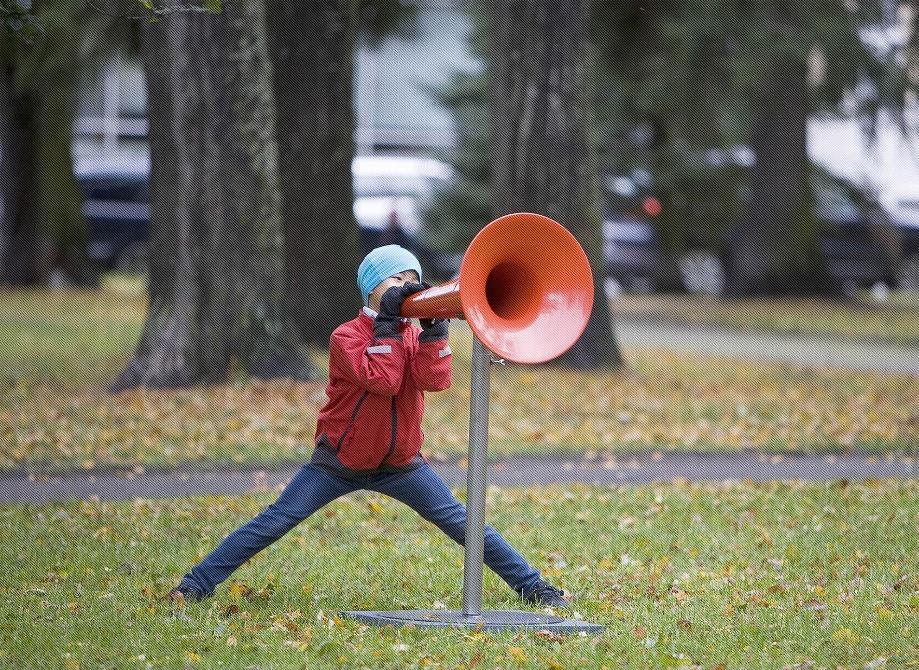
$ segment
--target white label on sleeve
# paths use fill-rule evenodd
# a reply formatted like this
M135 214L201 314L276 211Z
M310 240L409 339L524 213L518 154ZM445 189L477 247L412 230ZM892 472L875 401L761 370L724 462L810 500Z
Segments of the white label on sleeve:
M384 345L378 345L372 346L367 348L367 353L371 354L382 353L391 353L392 349L391 345L386 344Z
M449 346L446 346L439 351L439 358L442 358L446 356L451 354L452 352Z

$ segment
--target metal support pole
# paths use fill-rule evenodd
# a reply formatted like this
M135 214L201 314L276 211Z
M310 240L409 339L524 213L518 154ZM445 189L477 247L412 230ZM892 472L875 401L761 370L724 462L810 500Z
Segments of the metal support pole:
M511 610L482 611L487 450L490 389L490 367L493 361L491 352L487 350L477 337L473 336L473 350L472 354L468 464L467 471L467 511L462 611L454 610L345 611L341 614L375 626L402 626L411 625L424 628L462 627L489 630L546 630L562 633L602 633L603 626L580 620L569 620L550 614Z
M471 381L467 481L467 511L463 589L463 613L468 616L480 616L482 611L484 548L484 525L486 494L486 477L490 388L490 374L491 354L474 334L471 366Z

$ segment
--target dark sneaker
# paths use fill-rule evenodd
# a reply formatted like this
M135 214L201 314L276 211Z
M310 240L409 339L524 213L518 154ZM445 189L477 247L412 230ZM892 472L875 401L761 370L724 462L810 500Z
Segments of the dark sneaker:
M521 595L524 601L531 604L549 606L559 608L567 608L570 604L569 600L564 597L565 593L564 591L540 579L535 586L526 593Z
M178 603L184 603L189 601L198 602L204 599L204 596L196 590L184 584L181 584L174 588L167 594L167 598L172 601Z

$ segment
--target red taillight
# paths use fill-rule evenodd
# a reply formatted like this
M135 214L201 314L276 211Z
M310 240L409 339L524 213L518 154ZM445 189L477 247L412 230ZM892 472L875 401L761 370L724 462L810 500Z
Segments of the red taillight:
M656 197L648 196L642 201L642 209L649 217L655 217L661 214L662 210L662 206L660 202Z

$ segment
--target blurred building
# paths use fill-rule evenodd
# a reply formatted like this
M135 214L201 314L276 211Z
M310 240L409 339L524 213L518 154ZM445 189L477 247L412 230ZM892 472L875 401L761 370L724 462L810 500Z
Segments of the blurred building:
M359 153L365 154L389 151L426 154L452 146L455 140L452 117L437 101L431 90L441 88L454 72L476 70L482 66L469 50L467 40L471 27L470 20L458 0L426 0L418 3L417 20L410 34L396 34L386 38L375 48L358 39L354 75L355 139ZM98 75L84 78L76 123L76 149L79 156L102 155L124 158L146 152L146 111L147 99L142 65L136 57L113 58Z

